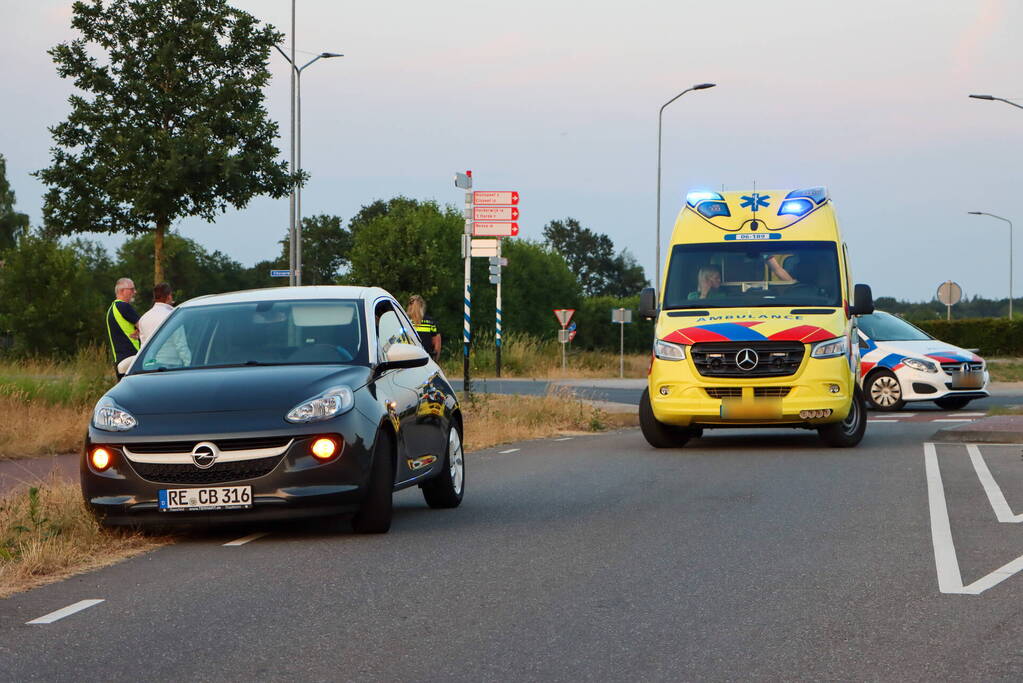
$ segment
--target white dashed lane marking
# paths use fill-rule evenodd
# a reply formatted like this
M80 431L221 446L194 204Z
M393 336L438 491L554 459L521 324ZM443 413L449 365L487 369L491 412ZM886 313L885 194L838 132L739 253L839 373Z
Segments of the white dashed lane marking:
M574 437L564 437L560 438L554 439L554 441L565 441L570 440Z
M223 544L225 547L230 546L240 546L268 535L268 532L258 532Z
M519 451L521 449L517 448L513 448L505 450L499 452L499 454L507 454Z
M954 419L935 419L931 422L943 423L956 422L973 422L974 420L970 418L956 418Z
M103 599L86 599L78 602L28 622L26 622L27 625L44 624L49 624L103 602Z

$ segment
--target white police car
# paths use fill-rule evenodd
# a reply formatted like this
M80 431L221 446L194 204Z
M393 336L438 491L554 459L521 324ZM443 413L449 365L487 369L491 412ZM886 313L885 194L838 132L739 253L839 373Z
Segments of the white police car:
M872 408L884 411L900 411L908 401L934 401L939 407L950 410L963 408L972 400L988 396L987 385L990 378L984 360L971 351L942 342L902 319L885 312L877 311L858 317L860 356L860 380L866 400Z

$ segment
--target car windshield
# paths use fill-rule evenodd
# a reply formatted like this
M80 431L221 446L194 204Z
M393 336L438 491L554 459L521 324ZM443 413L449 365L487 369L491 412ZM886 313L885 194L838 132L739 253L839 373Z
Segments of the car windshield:
M361 301L356 300L270 301L187 307L174 312L140 351L141 362L135 362L133 373L248 365L329 364L369 364Z
M830 242L777 242L771 238L755 241L739 240L713 244L678 244L672 249L664 295L664 309L723 307L782 306L841 306L841 291L836 246ZM766 238L775 237L775 233L762 235Z
M877 311L873 314L858 316L858 327L866 336L874 341L906 341L929 340L934 338L911 324L895 316L885 312Z

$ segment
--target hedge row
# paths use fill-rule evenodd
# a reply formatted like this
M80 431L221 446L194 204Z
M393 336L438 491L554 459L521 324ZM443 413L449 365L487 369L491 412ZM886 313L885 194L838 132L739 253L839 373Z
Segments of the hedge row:
M1005 318L978 318L947 321L942 320L913 323L923 330L942 341L965 348L977 348L982 356L1023 356L1023 319L1015 319L1011 321Z

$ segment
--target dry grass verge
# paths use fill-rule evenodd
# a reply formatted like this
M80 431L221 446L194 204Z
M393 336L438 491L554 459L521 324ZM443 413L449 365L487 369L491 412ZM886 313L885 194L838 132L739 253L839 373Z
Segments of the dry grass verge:
M465 449L469 451L481 449L504 443L570 433L589 433L636 425L638 421L636 411L613 413L578 399L567 389L555 389L543 397L487 394L474 394L461 398L465 421Z
M83 501L79 484L52 479L38 487L22 488L0 497L0 598L80 573L113 564L170 542L170 538L144 535L127 531L102 529L87 510Z
M91 409L87 407L45 403L39 400L26 400L20 395L0 396L0 414L3 418L0 422L0 460L62 453L75 452L81 448Z

